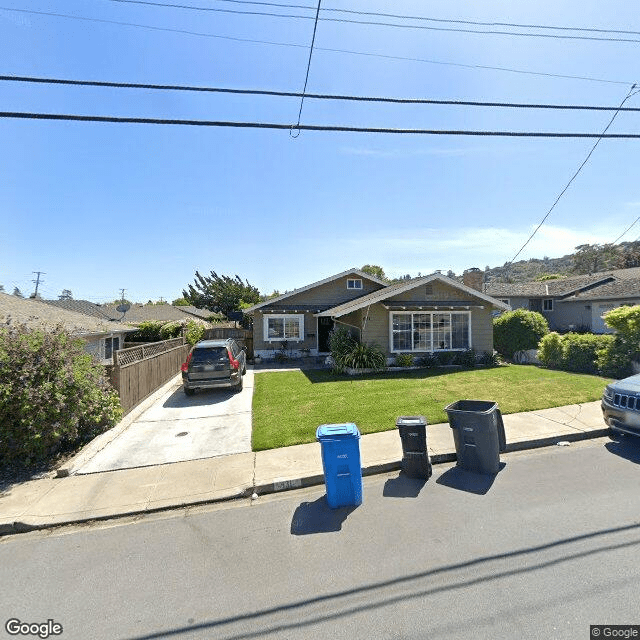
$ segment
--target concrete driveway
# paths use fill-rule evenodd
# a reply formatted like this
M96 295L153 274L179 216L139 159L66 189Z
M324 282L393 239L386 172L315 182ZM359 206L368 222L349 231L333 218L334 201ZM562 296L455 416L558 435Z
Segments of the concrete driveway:
M199 459L251 451L251 411L254 382L253 371L248 369L244 379L244 390L238 393L224 389L201 391L189 398L183 393L180 374L158 392L135 415L133 420L125 418L121 424L93 441L73 465L73 474L84 474Z

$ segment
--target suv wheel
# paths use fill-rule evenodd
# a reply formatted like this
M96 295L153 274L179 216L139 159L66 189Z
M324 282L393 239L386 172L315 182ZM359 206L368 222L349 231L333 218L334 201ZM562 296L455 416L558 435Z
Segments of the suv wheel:
M236 385L235 390L238 394L239 393L243 390L243 378L241 374L239 383Z

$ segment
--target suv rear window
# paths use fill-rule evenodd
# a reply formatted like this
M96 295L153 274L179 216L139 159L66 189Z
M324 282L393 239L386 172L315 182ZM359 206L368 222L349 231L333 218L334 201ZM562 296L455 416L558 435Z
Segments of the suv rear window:
M194 349L190 363L195 364L214 363L222 361L230 362L226 347L220 347L204 348Z

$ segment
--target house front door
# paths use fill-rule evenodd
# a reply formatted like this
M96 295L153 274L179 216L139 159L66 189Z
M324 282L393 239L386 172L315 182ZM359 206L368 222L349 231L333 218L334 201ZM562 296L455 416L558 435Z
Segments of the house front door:
M329 353L330 350L329 345L329 335L334 327L334 319L327 317L320 317L318 320L318 353Z

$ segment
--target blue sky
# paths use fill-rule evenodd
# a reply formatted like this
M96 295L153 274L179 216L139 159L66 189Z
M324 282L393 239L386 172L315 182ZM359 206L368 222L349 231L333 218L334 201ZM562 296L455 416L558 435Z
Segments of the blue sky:
M500 265L514 257L593 146L594 140L525 139L304 132L294 139L285 131L0 119L0 285L31 294L35 270L44 272L41 294L54 298L69 288L76 299L114 300L123 287L129 300L176 299L198 271L242 276L265 293L289 290L364 263L380 264L390 276ZM3 0L0 4L0 74L91 80L302 91L314 20L197 11L100 0ZM637 66L640 42L607 42L385 27L319 20L307 91L317 93L492 101L618 105L640 77ZM296 123L300 99L41 85L0 82L1 111L12 111ZM562 256L584 242L610 243L640 216L640 140L604 140L520 258ZM306 99L301 123L405 128L601 132L612 116L607 112L559 112L439 106L378 105ZM382 12L442 19L614 29L640 32L640 14L629 0L592 0L521 3L508 2L323 0L322 8ZM212 0L183 0L185 5L242 11L267 11L312 16L316 12ZM638 113L619 113L609 132L640 133ZM14 11L10 8L112 21L108 23ZM370 20L376 18L322 11L320 16ZM457 24L420 21L411 24L452 28ZM639 222L622 240L635 240L640 234ZM554 78L536 73L588 77L593 80ZM640 108L640 94L626 103ZM581 32L545 31L559 35L577 35ZM136 23L156 30L111 23ZM640 41L640 34L617 35Z

